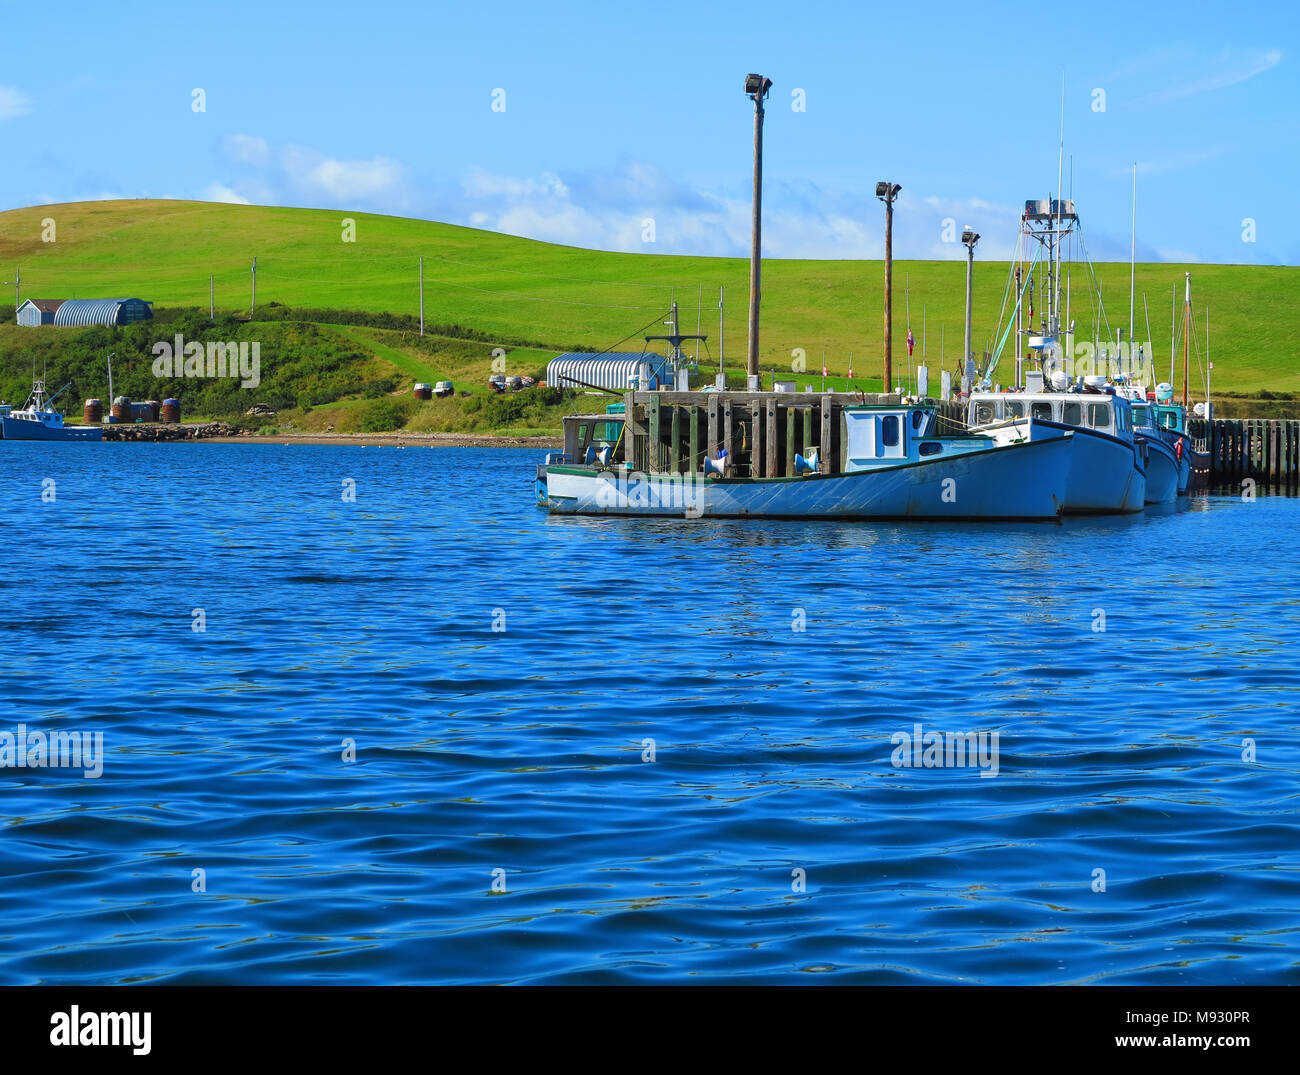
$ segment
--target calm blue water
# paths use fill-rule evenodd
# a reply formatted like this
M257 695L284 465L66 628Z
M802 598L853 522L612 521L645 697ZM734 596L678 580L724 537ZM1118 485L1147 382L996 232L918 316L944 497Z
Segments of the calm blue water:
M1 729L102 731L106 755L99 780L72 769L0 769L0 983L648 983L694 981L914 983L1296 983L1300 935L1297 500L1208 498L1142 517L1042 525L871 525L552 519L532 506L533 450L226 445L0 445L0 526L7 569L0 583ZM1000 769L893 767L891 736L915 725L943 732L1000 732ZM356 502L341 500L344 478L356 480Z

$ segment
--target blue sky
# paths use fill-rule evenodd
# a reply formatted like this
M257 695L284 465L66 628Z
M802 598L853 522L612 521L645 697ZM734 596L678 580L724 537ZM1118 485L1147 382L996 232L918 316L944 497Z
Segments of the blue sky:
M1132 163L1138 162L1138 259L1300 265L1300 230L1292 191L1300 165L1298 8L1292 2L1012 4L958 2L882 4L589 4L277 3L60 5L56 19L32 13L31 4L0 0L8 30L0 44L0 207L115 197L178 197L386 212L450 221L582 246L681 254L747 255L752 108L740 89L747 70L773 78L766 130L765 254L777 257L879 257L883 212L872 191L878 178L903 184L895 220L896 257L959 257L962 249L942 237L945 219L981 231L985 258L1009 254L1023 199L1048 196L1056 185L1062 71L1065 78L1066 164L1093 260L1128 260ZM193 90L204 90L205 111L193 110ZM504 90L504 110L492 110L495 90ZM801 89L806 110L791 108Z

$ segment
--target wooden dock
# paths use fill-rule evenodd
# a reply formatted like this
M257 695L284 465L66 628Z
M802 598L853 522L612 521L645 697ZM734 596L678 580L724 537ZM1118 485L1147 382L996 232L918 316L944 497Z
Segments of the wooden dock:
M705 459L718 459L724 450L732 476L764 478L796 476L796 454L806 456L814 448L819 449L819 473L840 474L845 466L842 411L845 406L868 404L900 404L898 394L755 392L684 392L680 391L625 392L625 427L622 457L637 471L686 475L702 473Z
M1204 450L1210 457L1210 485L1233 484L1249 478L1264 486L1291 489L1300 488L1300 420L1276 419L1213 419L1191 418L1188 423L1188 432L1199 450Z

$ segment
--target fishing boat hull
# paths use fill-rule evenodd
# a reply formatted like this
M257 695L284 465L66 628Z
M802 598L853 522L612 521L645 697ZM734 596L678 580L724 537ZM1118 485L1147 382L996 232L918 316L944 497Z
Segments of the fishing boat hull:
M1139 438L1146 446L1146 477L1145 500L1146 504L1162 504L1176 501L1179 493L1182 465L1175 448L1164 439L1154 433L1150 436Z
M1043 420L1034 423L1035 429L1042 427L1043 431L1072 432L1065 514L1123 514L1141 512L1145 505L1146 473L1136 444L1099 431Z
M1071 435L968 451L949 457L878 466L841 474L811 474L800 477L761 479L662 474L632 474L621 470L561 464L545 466L540 500L552 513L563 514L730 518L741 517L850 519L1001 520L1055 520L1065 503Z
M95 426L48 426L40 421L2 416L0 420L0 439L16 441L68 441L83 442L102 441L103 429Z
M1137 444L1100 431L1044 418L1022 418L980 426L972 426L972 431L993 437L1001 444L1065 439L1069 445L1064 464L1067 482L1064 515L1121 514L1142 511L1145 505L1146 473Z

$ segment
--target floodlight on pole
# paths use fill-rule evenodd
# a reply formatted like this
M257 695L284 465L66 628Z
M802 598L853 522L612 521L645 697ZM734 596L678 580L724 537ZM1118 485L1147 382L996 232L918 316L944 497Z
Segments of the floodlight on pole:
M885 181L881 181L876 184L875 193L878 199L884 202L886 210L885 246L884 320L884 342L883 389L888 394L892 383L892 225L893 203L901 189L901 185Z
M747 375L750 389L754 390L758 376L759 316L761 293L761 207L762 185L762 137L765 100L772 85L771 79L751 72L745 78L744 91L754 102L754 162L753 173L749 327L747 355Z

